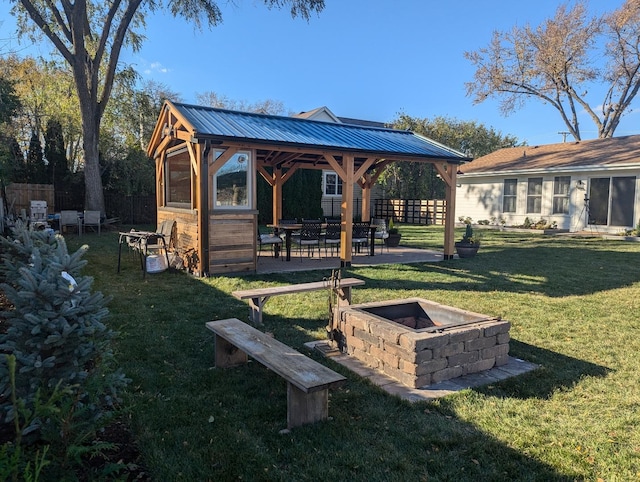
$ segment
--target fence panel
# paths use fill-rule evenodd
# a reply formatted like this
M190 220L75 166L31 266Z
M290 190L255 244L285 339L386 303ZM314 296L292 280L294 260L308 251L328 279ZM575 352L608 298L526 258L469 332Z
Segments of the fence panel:
M374 218L392 219L397 222L401 222L411 224L434 224L443 225L445 220L446 204L444 200L397 199L396 199L377 199L374 203Z
M54 213L54 189L53 185L43 184L11 183L5 189L8 214L15 215L20 215L23 209L26 215L29 216L30 206L31 200L42 200L47 202L47 209L48 213Z

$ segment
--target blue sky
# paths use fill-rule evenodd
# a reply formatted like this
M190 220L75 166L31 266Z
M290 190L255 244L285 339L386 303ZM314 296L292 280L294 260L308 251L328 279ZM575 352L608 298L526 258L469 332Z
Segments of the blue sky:
M261 0L220 0L224 22L211 30L199 31L184 21L163 13L147 19L146 41L139 53L124 52L120 60L133 64L144 79L161 82L180 94L185 102L196 103L196 93L214 91L231 99L254 102L270 99L281 101L288 112L298 112L326 106L340 116L390 122L401 112L416 117L445 116L465 121L476 121L532 145L561 142L559 131L567 131L555 109L530 100L523 109L507 117L500 115L497 101L490 100L476 106L466 95L464 83L473 79L473 67L463 56L464 52L486 46L494 30L507 30L516 25L537 25L546 18L553 16L560 0L520 1L504 0L326 0L325 11L308 22L291 18L287 10L267 10ZM639 118L631 111L616 130L616 136L640 133ZM610 11L622 4L624 0L589 0L592 13ZM596 126L585 116L581 116L582 139L597 138ZM0 13L0 40L10 36L13 21ZM600 105L602 96L589 97L591 105ZM45 45L25 50L46 53Z

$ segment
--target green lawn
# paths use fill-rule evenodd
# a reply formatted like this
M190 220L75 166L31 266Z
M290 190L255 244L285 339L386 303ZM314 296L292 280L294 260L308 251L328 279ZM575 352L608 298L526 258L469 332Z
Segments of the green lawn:
M477 258L429 264L399 265L353 269L343 274L366 279L366 285L353 291L354 303L416 296L490 315L499 315L511 321L511 355L539 364L541 369L507 381L459 393L434 402L410 404L388 394L339 365L304 349L303 342L324 338L328 299L325 292L275 297L266 305L264 330L348 377L346 385L330 394L330 421L298 428L287 434L278 433L286 426L286 382L256 363L226 371L213 368L213 334L204 327L208 320L232 317L247 320L248 306L229 295L235 289L318 280L330 273L318 272L196 279L181 273L150 274L144 281L133 257L123 252L123 271L116 275L117 235L112 233L69 238L70 250L85 241L90 247L86 272L96 278L95 288L113 297L110 324L121 333L116 347L118 360L133 382L130 387L131 425L152 477L157 481L289 480L474 480L640 480L640 244L589 238L549 237L533 234L486 232ZM443 237L442 227L401 227L404 244L440 249Z

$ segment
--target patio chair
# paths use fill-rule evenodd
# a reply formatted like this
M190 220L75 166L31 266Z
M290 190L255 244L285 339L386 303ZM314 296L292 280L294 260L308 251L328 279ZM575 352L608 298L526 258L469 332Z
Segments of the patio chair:
M305 246L307 249L307 257L313 257L316 245L319 249L319 245L321 236L321 223L317 220L307 221L303 220L299 237L293 240L297 245L298 243L300 259L302 262L302 250Z
M100 235L101 229L101 215L100 211L85 210L83 214L83 229L86 233L86 228L89 227L97 228L98 235Z
M283 242L282 238L273 232L269 233L258 233L257 237L258 245L258 258L260 257L260 253L263 245L270 246L274 257L276 257L276 253L279 252Z
M81 233L81 227L79 215L78 211L68 210L62 210L60 213L60 233L64 234L65 227L74 227L77 231L78 235L82 234Z
M171 248L175 245L174 238L174 228L176 224L175 220L163 220L156 230L156 235L149 237L143 247L147 252L158 253L163 249L169 250Z
M334 246L336 250L336 256L338 253L341 240L341 226L340 222L327 222L324 238L325 256L327 256L327 248L330 247L333 255Z
M385 245L387 246L387 251L389 251L389 247L385 240L390 236L387 229L387 224L385 219L373 219L371 223L372 226L376 226L375 236L375 240L380 240L382 244L381 253Z
M354 222L352 228L352 245L353 253L359 253L362 246L367 246L369 241L370 224L367 222Z

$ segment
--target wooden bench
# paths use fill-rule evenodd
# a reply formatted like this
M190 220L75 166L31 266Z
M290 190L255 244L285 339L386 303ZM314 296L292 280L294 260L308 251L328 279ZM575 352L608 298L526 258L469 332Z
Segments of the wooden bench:
M262 311L263 307L270 297L274 296L297 293L327 289L331 286L331 280L314 282L272 287L233 291L231 295L240 300L249 299L249 304L250 310L249 319L255 323L262 323ZM338 297L338 306L347 305L351 303L351 287L365 285L364 280L353 278L344 278L339 281L338 289L336 289Z
M337 387L344 383L346 378L247 324L233 318L231 319L219 320L206 323L207 328L215 333L215 366L222 368L236 366L246 363L249 356L287 380L287 425L289 429L300 425L328 419L328 389Z

